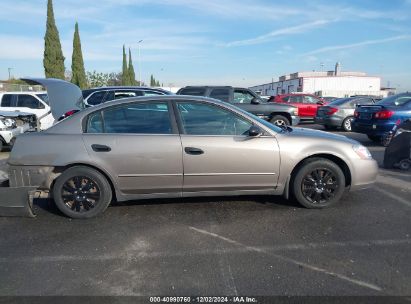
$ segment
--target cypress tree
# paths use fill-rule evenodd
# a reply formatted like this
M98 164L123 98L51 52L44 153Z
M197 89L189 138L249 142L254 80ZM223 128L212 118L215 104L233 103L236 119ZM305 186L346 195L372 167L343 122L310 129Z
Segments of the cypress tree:
M64 63L65 58L62 51L58 30L55 23L53 8L52 0L48 0L47 7L47 14L46 31L44 39L45 41L45 46L43 64L46 78L54 78L65 79L64 74L65 70Z
M150 87L153 87L155 84L154 76L152 75L151 74L150 81Z
M129 85L129 74L127 64L127 56L125 51L125 47L123 44L123 58L122 75L122 85Z
M132 60L131 51L129 47L129 60L128 73L130 81L130 85L136 85L135 74L134 68Z
M72 65L72 77L71 82L83 89L87 87L87 82L82 52L81 45L80 37L78 28L78 24L76 21L73 42Z

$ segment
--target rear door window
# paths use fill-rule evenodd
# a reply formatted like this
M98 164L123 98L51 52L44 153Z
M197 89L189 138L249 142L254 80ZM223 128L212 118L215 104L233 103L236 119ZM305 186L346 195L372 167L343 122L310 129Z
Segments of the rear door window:
M87 104L92 105L96 105L100 104L104 102L105 94L106 96L107 91L98 91L93 93L92 93L87 100Z
M163 102L155 102L151 103L132 103L109 108L97 113L91 114L88 119L87 129L87 133L111 133L134 134L172 134L172 129L169 111L168 110L168 104Z
M21 95L17 95L17 107L20 107L34 109L44 109L45 107L40 101L33 96L29 95L23 95L25 94Z
M216 88L212 90L209 97L212 98L214 98L225 102L229 102L230 92L230 90L225 88Z
M294 95L296 96L290 96L289 98L289 102L292 103L302 103L303 101L303 96L299 95Z
M11 107L12 105L12 103L13 95L9 94L4 94L1 101L1 106L4 107Z

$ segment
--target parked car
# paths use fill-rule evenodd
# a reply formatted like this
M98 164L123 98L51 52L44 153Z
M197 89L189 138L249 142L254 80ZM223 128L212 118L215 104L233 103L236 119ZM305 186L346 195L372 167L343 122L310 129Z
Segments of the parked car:
M114 198L118 201L153 198L235 195L283 195L287 198L291 196L307 208L324 208L338 202L346 189L360 189L369 187L375 182L378 170L377 164L366 147L346 137L315 130L296 128L280 128L237 107L214 99L190 96L152 96L118 100L80 111L43 132L20 135L17 139L8 161L10 172L8 201L0 195L0 212L3 214L20 206L16 202L23 196L20 191L33 189L49 190L57 206L65 215L75 218L89 218L102 213ZM75 101L64 105L65 109L75 106ZM62 112L52 114L58 118ZM30 204L26 203L25 209L30 209ZM13 195L21 196L13 199Z
M323 125L327 129L337 128L341 128L347 132L351 132L352 128L351 124L354 118L354 114L355 110L358 105L372 105L377 101L372 97L352 97L350 98L345 98L337 99L333 101L326 106L322 106L318 108L316 117L315 118L315 123Z
M157 88L139 87L118 86L116 87L103 87L88 89L82 91L84 102L86 106L93 106L109 101L124 98L144 96L172 95L174 94L169 91Z
M392 130L394 126L410 118L411 118L411 93L402 93L384 99L374 105L368 106L359 106L356 110L354 116L355 118L352 123L352 128L354 132L366 134L370 139L376 142L381 142L384 135Z
M387 147L384 154L384 167L388 169L394 168L398 168L404 170L409 170L411 167L411 118L396 126L390 139L387 143Z
M10 112L0 111L0 153L6 145L12 147L16 137L17 136L23 133L31 130L34 131L37 126L36 118L35 114L30 113L18 112Z
M36 115L39 125L39 130L44 130L52 126L54 121L49 104L47 92L5 92L0 94L0 110L3 111L10 112L17 111L27 113L31 113Z
M300 120L298 110L296 107L288 105L272 104L259 97L255 92L245 88L236 88L228 86L189 86L178 90L177 95L185 95L209 97L236 105L236 106L278 126L282 126L297 125Z
M279 95L275 96L273 101L276 103L287 104L294 106L298 108L300 119L306 119L313 120L315 117L319 106L326 104L326 102L321 98L311 94L304 94L289 94Z
M322 101L323 99L325 103L329 103L337 99L340 99L336 97L332 97L328 96L326 97L322 96L321 99L322 97Z

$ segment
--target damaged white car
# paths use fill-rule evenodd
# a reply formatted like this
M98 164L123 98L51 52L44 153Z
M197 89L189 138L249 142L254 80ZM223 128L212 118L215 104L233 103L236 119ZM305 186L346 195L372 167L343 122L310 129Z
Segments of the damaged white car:
M7 146L12 146L17 136L28 131L35 131L37 123L35 114L30 113L16 112L0 111L0 152Z

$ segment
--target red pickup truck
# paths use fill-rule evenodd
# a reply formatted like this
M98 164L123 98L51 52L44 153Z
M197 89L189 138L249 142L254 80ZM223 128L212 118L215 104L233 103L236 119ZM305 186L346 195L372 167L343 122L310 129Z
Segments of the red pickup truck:
M328 103L320 97L310 94L285 94L283 95L279 95L271 97L268 102L284 103L298 107L299 112L299 116L304 119L314 119L316 115L318 107Z

